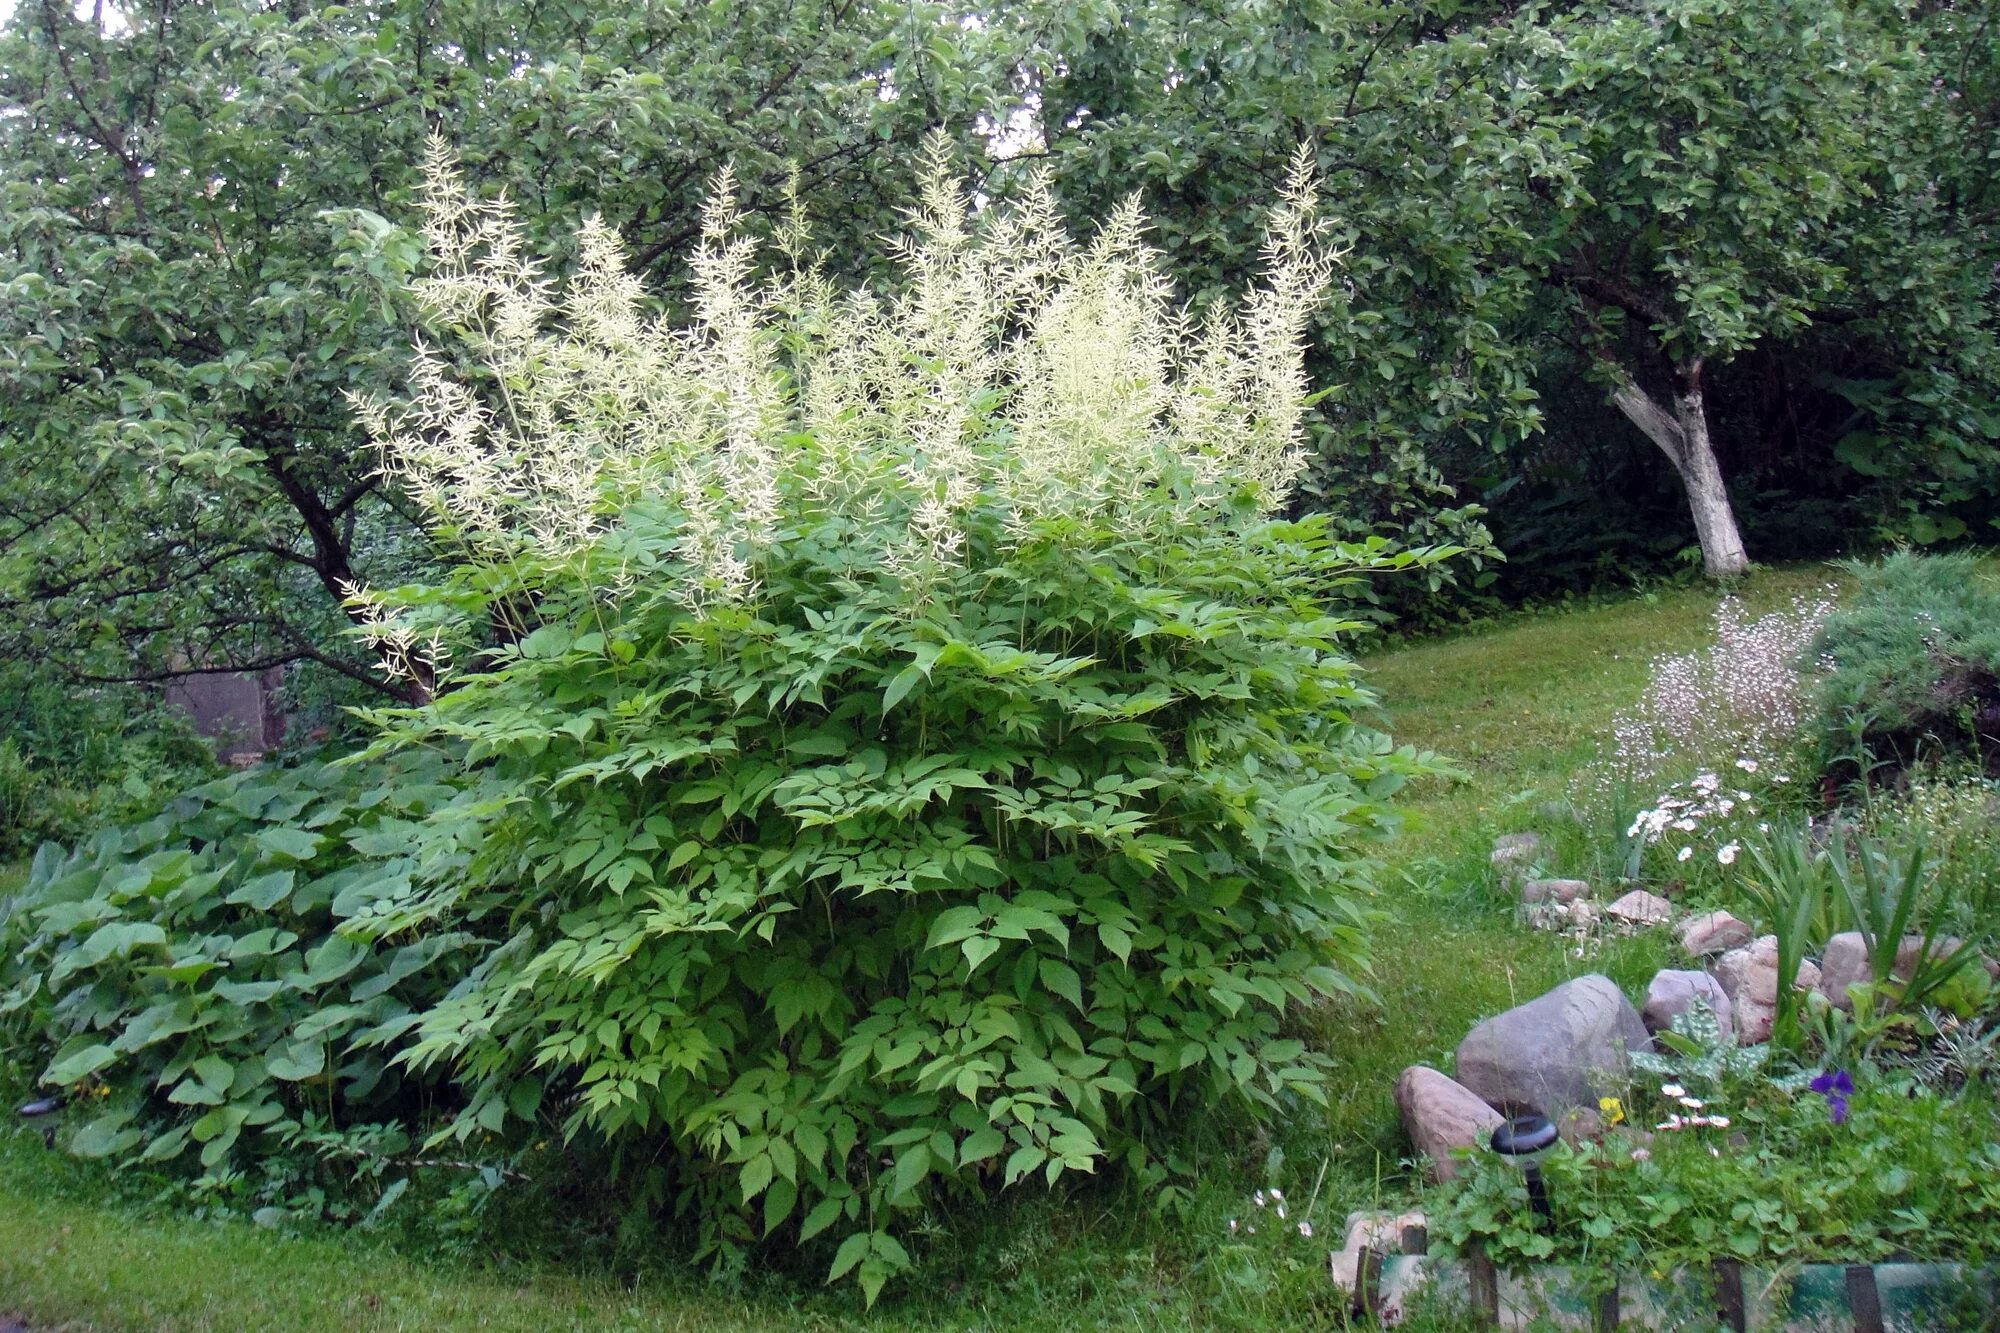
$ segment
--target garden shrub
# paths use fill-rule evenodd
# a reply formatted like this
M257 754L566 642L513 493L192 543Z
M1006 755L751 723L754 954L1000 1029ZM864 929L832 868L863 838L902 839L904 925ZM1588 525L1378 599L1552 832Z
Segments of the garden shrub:
M371 926L422 882L451 870L444 813L474 801L441 757L415 752L367 765L264 768L197 786L148 823L99 834L72 852L44 844L24 887L5 903L0 1030L8 1053L71 1101L67 1147L80 1155L156 1164L197 1163L216 1192L247 1160L261 1163L261 1178L235 1181L252 1202L336 1215L356 1205L355 1177L398 1190L396 1156L408 1150L424 1084L393 1064L414 1017L434 1005L486 943L461 929L401 937ZM422 853L445 863L420 862L411 831L429 822Z
M1990 773L2000 773L2000 586L1971 554L1928 555L1904 551L1875 563L1849 566L1858 581L1854 597L1824 624L1812 648L1829 670L1821 689L1817 736L1829 773L1842 780L1903 770L1924 757L1945 754L1976 755Z
M484 920L505 940L415 1024L407 1064L461 1081L466 1100L441 1137L480 1141L553 1106L570 1134L631 1146L724 1263L764 1236L836 1241L831 1276L854 1275L870 1299L909 1259L895 1221L934 1197L1111 1170L1160 1186L1172 1132L1209 1109L1256 1118L1322 1095L1328 1060L1291 1033L1294 1008L1364 988L1375 839L1391 827L1385 800L1426 761L1354 719L1371 701L1339 645L1357 627L1338 613L1360 578L1428 566L1451 553L1334 541L1323 518L1275 519L1299 470L1300 335L1332 272L1301 168L1273 216L1266 281L1239 308L1190 327L1175 310L1135 207L1122 208L1087 245L1069 241L1041 184L1015 210L974 212L935 155L891 296L834 292L793 227L766 281L721 189L694 259L694 320L684 328L649 314L608 230L586 226L576 276L557 290L524 255L504 206L467 197L440 151L428 171L433 274L419 290L460 351L421 350L407 402L362 405L392 474L428 509L460 564L443 586L354 593L390 666L445 686L431 705L380 714L384 749L447 744L503 791L465 873L434 882L385 928L429 933Z
M0 664L0 860L26 856L45 840L73 841L106 824L134 820L153 812L170 795L218 772L215 756L184 715L163 706L157 696L129 686L76 687L37 677L36 667L27 663Z

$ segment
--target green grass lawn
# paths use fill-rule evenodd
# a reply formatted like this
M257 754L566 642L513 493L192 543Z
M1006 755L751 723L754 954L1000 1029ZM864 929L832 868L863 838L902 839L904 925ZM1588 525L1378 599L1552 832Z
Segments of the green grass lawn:
M111 1329L676 1328L994 1328L1323 1326L1338 1318L1323 1263L1349 1209L1402 1201L1412 1187L1389 1089L1405 1064L1444 1061L1472 1022L1591 967L1635 988L1663 961L1663 944L1645 937L1616 943L1586 964L1570 957L1564 940L1516 930L1509 907L1484 886L1485 851L1495 833L1534 825L1642 687L1651 656L1705 643L1716 598L1709 590L1685 589L1513 618L1492 627L1382 652L1365 663L1402 740L1450 756L1473 775L1470 781L1427 780L1409 795L1409 833L1392 852L1375 963L1380 1005L1344 1004L1316 1018L1321 1045L1338 1060L1337 1090L1327 1111L1301 1117L1274 1139L1247 1140L1224 1126L1191 1136L1201 1186L1179 1211L1156 1213L1152 1200L1088 1188L1058 1199L1029 1196L971 1216L934 1215L918 1228L914 1248L925 1266L915 1282L864 1317L849 1290L822 1290L812 1273L751 1274L724 1286L682 1266L666 1241L651 1262L625 1248L616 1261L535 1221L532 1201L468 1253L444 1257L426 1237L335 1232L285 1236L240 1222L207 1222L147 1199L145 1189L54 1158L25 1132L0 1145L0 1304L45 1325ZM1280 1184L1317 1235L1229 1239L1228 1218L1251 1215L1250 1190ZM1828 581L1824 568L1760 572L1741 591L1754 610L1779 605Z

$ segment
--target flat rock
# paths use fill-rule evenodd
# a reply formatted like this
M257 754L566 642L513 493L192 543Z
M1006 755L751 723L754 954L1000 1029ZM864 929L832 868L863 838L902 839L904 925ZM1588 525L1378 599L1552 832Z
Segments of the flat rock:
M1625 1081L1629 1051L1647 1048L1650 1040L1638 1013L1609 978L1592 973L1562 984L1544 995L1477 1024L1457 1048L1457 1081L1504 1114L1534 1111L1554 1117L1573 1107L1595 1108L1598 1097L1613 1092Z
M1674 1019L1698 1003L1705 1003L1715 1014L1723 1033L1733 1033L1733 1008L1729 995L1718 980L1705 971L1691 970L1661 970L1651 979L1641 1011L1642 1020L1648 1032L1657 1033L1670 1028Z
M1404 1070L1396 1083L1394 1096L1407 1132L1418 1153L1429 1160L1431 1177L1435 1182L1452 1179L1460 1162L1451 1156L1453 1148L1485 1146L1504 1118L1477 1095L1440 1072L1425 1066L1412 1066Z
M1719 955L1751 943L1754 933L1749 925L1725 911L1716 911L1690 918L1682 926L1678 935L1681 948L1693 958L1702 958Z
M1671 921L1674 909L1667 900L1644 890L1632 890L1605 907L1606 916L1629 925L1642 926L1664 925Z
M1521 900L1525 903L1555 902L1565 904L1590 896L1592 888L1587 881L1572 879L1539 879L1526 881L1521 888Z

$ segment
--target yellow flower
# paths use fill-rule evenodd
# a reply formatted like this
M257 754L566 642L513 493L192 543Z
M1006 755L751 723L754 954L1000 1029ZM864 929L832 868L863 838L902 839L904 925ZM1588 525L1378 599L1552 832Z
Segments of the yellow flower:
M1608 1125L1616 1125L1622 1123L1625 1119L1625 1111L1619 1098L1606 1096L1599 1099L1599 1107Z

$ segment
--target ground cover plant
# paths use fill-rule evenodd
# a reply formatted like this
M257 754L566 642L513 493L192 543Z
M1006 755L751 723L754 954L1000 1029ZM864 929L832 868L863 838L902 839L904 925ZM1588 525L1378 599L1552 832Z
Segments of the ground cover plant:
M1449 555L1333 541L1324 519L1276 519L1300 466L1301 332L1333 271L1302 158L1273 217L1265 278L1234 312L1185 321L1129 206L1084 244L1069 241L1042 186L1019 209L975 215L936 150L890 296L835 290L793 229L766 279L721 182L694 260L695 319L680 326L650 313L609 232L590 225L568 284L546 280L505 205L470 195L434 145L425 223L435 271L417 289L446 345L420 348L402 401L358 401L393 477L428 510L456 573L438 585L349 592L373 642L427 705L378 715L377 758L437 751L485 793L394 828L415 864L372 862L345 897L290 874L323 845L311 824L258 830L223 904L333 912L322 939L263 940L278 975L214 984L245 1007L302 992L253 1033L155 1022L151 950L175 985L216 964L169 909L196 825L175 826L156 857L71 879L52 862L37 866L35 922L95 928L24 963L21 1041L54 1048L43 1079L118 1103L79 1133L83 1150L134 1157L197 1141L210 1171L305 1129L278 1085L335 1076L344 1095L406 1100L433 1081L451 1091L392 1127L482 1159L548 1134L597 1147L600 1168L694 1223L703 1257L737 1268L761 1239L829 1240L831 1278L854 1277L870 1300L911 1261L902 1223L931 1200L1115 1170L1169 1200L1188 1186L1175 1128L1190 1113L1223 1110L1253 1124L1323 1098L1329 1058L1299 1037L1294 1016L1317 999L1365 993L1377 843L1394 827L1385 801L1427 762L1354 716L1370 702L1341 646L1345 588ZM412 984L387 1014L354 1007L384 987L320 993L358 967ZM276 1044L260 1071L214 1047L231 1037ZM448 994L426 988L424 964L462 950Z
M286 1214L355 1218L405 1188L420 1107L439 1090L394 1068L400 1037L418 1012L436 1003L488 942L461 930L379 941L366 923L418 879L457 868L441 832L414 848L408 831L475 798L436 756L419 753L365 767L318 765L265 769L192 788L149 822L100 833L71 851L45 843L7 907L8 960L0 966L0 1027L10 1059L38 1069L45 1090L72 1102L64 1146L78 1156L182 1167L189 1194L211 1203Z

